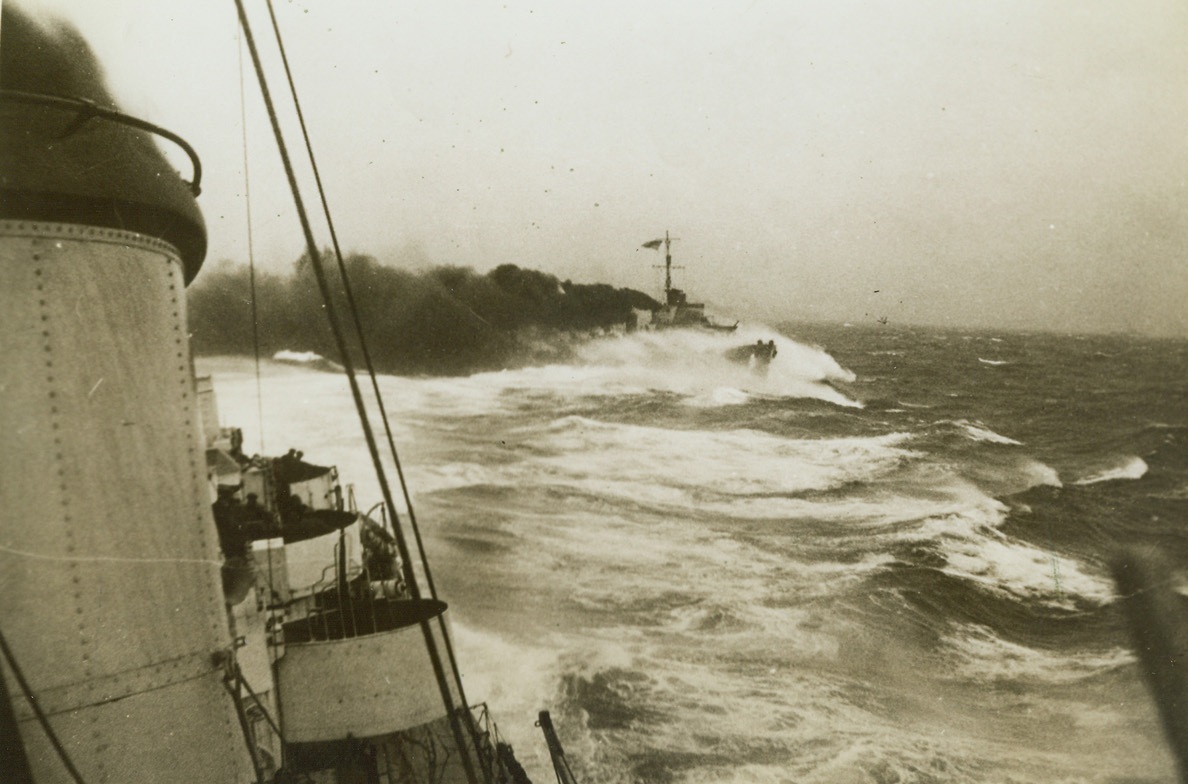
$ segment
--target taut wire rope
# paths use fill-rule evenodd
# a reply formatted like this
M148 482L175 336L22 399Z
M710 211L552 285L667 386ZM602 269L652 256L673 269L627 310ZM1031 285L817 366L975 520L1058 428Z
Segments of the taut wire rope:
M385 502L394 510L393 496L380 458L376 441L328 282L300 191L292 161L289 155L248 18L242 0L235 0L240 22L250 54L298 215L307 249L326 313L349 385L369 452ZM432 666L467 777L470 782L478 782L470 756L463 751L467 747L434 637L428 622L424 621L421 625ZM393 527L403 560L412 599L420 599L420 590L415 580L407 543L399 527Z
M408 514L409 523L417 548L430 596L437 600L438 596L402 464L396 447L376 373L363 328L325 192L279 26L271 0L266 1L275 37L316 186L332 243L343 288L363 359L372 387L386 438ZM451 638L443 617L440 622L442 636L460 699L464 705L468 704ZM399 525L399 514L392 508L394 528Z
M237 46L239 73L239 91L240 97L245 207L250 295L257 405L257 426L259 430L259 453L264 455L265 449L260 358L259 324L257 303L256 272L254 258L253 223L252 218L246 102L242 44L237 34Z
M245 208L249 269L249 274L257 407L257 426L259 430L259 454L264 456L265 448L258 311L251 202L248 136L242 33L237 24L236 31L241 119L241 132L243 159ZM280 616L276 607L274 560L272 549L269 545L266 549L268 595L264 604L266 614L266 633L269 639L277 633L269 624L278 623ZM279 656L275 645L267 644L270 669L275 673ZM286 754L282 731L274 723L273 727L278 737L282 737L280 762L283 768ZM266 474L265 488L273 487L271 469Z

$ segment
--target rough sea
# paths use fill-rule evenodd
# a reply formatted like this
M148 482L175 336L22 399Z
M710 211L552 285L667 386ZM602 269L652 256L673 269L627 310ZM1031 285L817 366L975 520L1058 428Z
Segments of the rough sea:
M1121 544L1158 546L1177 566L1188 563L1188 342L1130 338L799 325L721 335L675 332L609 336L584 344L573 363L452 378L380 378L440 593L448 603L469 699L489 702L499 728L537 783L555 780L534 717L549 709L581 784L617 782L1172 782L1176 771L1130 647L1107 564ZM258 384L251 359L201 358L197 371L213 375L224 424L243 427L247 451L277 455L296 447L312 462L337 465L365 509L380 498L346 384L340 376L269 360ZM766 373L724 359L726 349L757 340L775 339L779 352Z

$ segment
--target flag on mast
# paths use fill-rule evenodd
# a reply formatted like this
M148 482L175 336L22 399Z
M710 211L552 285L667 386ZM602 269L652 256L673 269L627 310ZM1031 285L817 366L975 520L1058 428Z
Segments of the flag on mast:
M641 247L649 249L657 249L663 244L664 240L662 239L657 239L644 243Z

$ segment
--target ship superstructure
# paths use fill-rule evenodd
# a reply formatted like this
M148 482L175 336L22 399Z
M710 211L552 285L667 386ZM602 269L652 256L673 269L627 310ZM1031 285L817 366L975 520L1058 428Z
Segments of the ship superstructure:
M733 332L739 323L727 324L714 321L706 313L704 303L689 302L685 291L674 287L672 280L672 272L673 266L671 248L672 239L666 230L664 239L656 239L643 244L644 248L656 250L663 246L665 253L665 265L664 304L651 312L651 326L656 329L683 328L694 328L725 332Z

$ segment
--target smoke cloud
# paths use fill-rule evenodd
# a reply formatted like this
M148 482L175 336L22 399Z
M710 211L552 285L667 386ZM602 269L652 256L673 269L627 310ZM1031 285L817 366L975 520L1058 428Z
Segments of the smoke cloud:
M660 304L645 294L631 289L563 281L552 275L504 263L484 275L463 267L439 267L416 273L383 265L371 256L355 254L344 260L371 357L380 372L407 374L461 374L562 358L567 355L570 335L623 326L633 319L633 310L650 310ZM308 256L299 259L290 275L261 274L256 281L256 310L261 353L270 356L279 350L312 351L336 359L336 346L326 320L318 315L324 308ZM192 345L197 354L251 354L254 348L250 271L245 267L228 264L207 272L188 292ZM346 328L352 329L341 282L334 291L335 307Z

